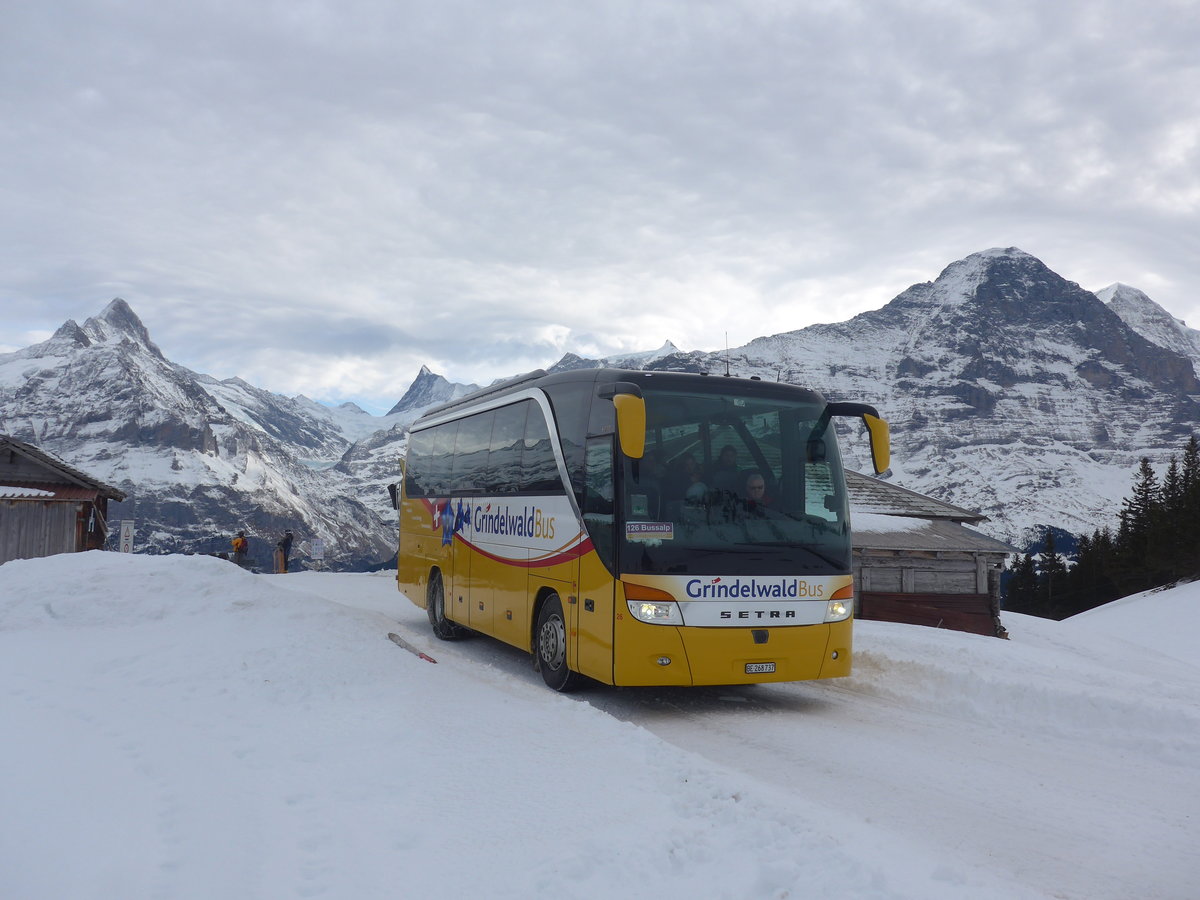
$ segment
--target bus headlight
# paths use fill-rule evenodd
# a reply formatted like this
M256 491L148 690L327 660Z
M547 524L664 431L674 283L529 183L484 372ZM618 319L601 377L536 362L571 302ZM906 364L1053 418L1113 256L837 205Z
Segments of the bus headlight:
M681 611L676 601L668 601L629 599L627 605L631 614L640 621L653 624L672 625L683 625L683 619Z
M824 620L827 623L842 621L850 617L853 610L853 604L851 599L833 599L828 601L827 605L827 609Z
M623 587L629 611L638 621L654 624L684 626L681 608L670 593L647 585L625 582Z

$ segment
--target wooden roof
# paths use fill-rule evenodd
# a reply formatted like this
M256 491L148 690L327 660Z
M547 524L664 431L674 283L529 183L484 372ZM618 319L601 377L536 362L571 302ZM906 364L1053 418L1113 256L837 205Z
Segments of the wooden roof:
M1020 551L1016 547L949 520L932 520L908 519L914 526L900 530L872 530L869 525L864 527L852 514L852 541L855 549L887 550L898 551L960 551L1008 555Z
M852 512L858 512L926 519L942 519L960 523L976 523L988 520L987 516L936 499L879 479L846 469L847 486Z
M102 489L78 485L59 483L22 481L17 484L10 484L11 479L6 479L0 486L0 499L28 499L48 501L62 501L93 500L102 495Z
M964 523L976 524L987 520L986 516L847 469L846 474L853 529L853 545L857 549L908 551L960 551L1007 554L1018 552L1018 548L967 527Z
M45 490L54 490L57 496L63 482L115 501L123 501L126 495L118 489L91 477L48 453L8 435L0 435L0 456L9 453L20 456L48 471L48 477L35 480L29 479L16 479L11 475L0 476L7 487L33 487Z

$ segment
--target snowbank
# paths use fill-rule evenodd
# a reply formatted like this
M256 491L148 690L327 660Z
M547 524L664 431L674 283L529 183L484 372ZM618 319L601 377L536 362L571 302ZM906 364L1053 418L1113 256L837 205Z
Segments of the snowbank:
M1155 654L1164 653L1182 661L1195 663L1200 661L1197 644L1200 633L1200 581L1169 589L1158 589L1124 598L1074 616L1066 620L1072 630L1081 635L1117 638Z
M840 682L683 692L597 689L574 699L547 691L522 655L486 639L439 645L387 575L252 576L218 559L89 553L0 565L0 711L9 739L0 744L0 865L7 897L478 897L679 898L890 897L1119 897L1134 883L1142 897L1184 897L1196 872L1195 787L1200 745L1200 671L1181 662L1155 688L1154 667L1111 653L1094 659L1061 623L1018 622L1011 642L882 623L859 623L857 674ZM1021 781L1003 759L1027 752L1042 785ZM385 639L394 630L440 659L432 666ZM1054 823L1020 817L1046 803L1058 809ZM1080 778L1125 779L1081 794ZM1128 809L1131 794L1150 809ZM1056 834L1058 857L1043 846Z

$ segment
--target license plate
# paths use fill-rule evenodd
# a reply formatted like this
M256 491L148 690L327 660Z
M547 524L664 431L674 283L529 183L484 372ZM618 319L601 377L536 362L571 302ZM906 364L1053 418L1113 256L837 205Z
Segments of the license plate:
M773 662L764 662L762 663L749 663L745 665L745 674L774 673L776 670L776 664Z

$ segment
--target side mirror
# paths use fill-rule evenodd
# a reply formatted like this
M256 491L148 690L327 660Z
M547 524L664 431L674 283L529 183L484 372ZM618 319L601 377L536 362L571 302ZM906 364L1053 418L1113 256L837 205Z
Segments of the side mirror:
M400 500L398 486L396 483L391 483L386 486L390 497L392 508L398 510L400 505Z
M629 382L614 382L601 385L596 395L603 399L612 399L616 413L616 426L621 452L630 459L641 459L645 453L646 414L645 401L637 384Z
M849 402L835 402L827 405L827 415L833 416L861 418L868 431L873 467L877 476L886 473L890 467L890 430L887 422L880 418L876 409L868 404Z
M876 474L884 474L890 467L890 429L888 423L881 418L870 414L864 414L863 419L868 431L873 465Z
M613 398L617 416L617 431L622 452L630 459L642 459L645 450L646 418L645 402L642 397L631 394L617 394Z

